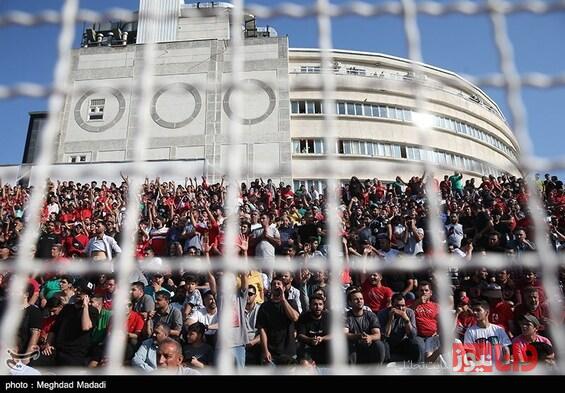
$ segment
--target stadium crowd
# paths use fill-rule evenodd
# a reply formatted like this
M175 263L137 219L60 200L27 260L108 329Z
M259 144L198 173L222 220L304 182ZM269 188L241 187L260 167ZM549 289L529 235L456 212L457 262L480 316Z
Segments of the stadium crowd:
M79 258L101 264L121 254L122 230L129 185L127 177L121 184L98 182L49 181L41 218L41 227L34 257L61 265L61 271L30 276L25 292L20 294L24 317L18 329L17 352L21 354L40 348L40 358L21 360L34 367L49 366L103 367L113 312L127 312L126 364L148 373L162 365L185 375L216 364L218 328L233 329L232 349L235 365L294 364L320 368L328 364L330 335L327 296L328 272L310 268L308 262L327 258L325 191L258 180L240 186L239 207L240 232L236 240L240 256L268 260L281 255L297 263L291 272L268 268L243 272L237 276L238 292L226 301L217 290L223 272L211 269L207 274L166 269L158 273L143 271L147 263L160 263L164 257L183 257L210 260L223 254L224 244L226 186L223 181L210 185L205 177L185 180L185 184L146 179L139 196L140 219L135 253L140 266L130 278L130 300L126 311L111 307L117 281L113 274L66 275L64 268ZM441 202L440 218L444 225L445 252L469 262L476 256L498 253L514 260L534 250L532 215L527 204L532 192L539 192L547 212L545 238L557 254L565 249L565 187L555 175L536 176L536 190L528 190L524 180L513 176L484 176L480 182L456 172L440 181L422 176L386 184L376 179L362 181L354 177L339 186L342 254L344 262L353 257L382 260L386 271L344 271L342 281L347 307L343 314L351 364L379 364L404 361L419 363L440 361L442 343L434 276L431 269L411 272L389 269L403 254L423 259L432 251L425 181L430 181ZM554 363L551 327L563 325L563 314L550 318L548 301L563 303L564 268L559 269L560 299L549 298L543 287L541 272L514 265L492 271L485 268L451 269L453 325L457 341L477 350L477 345L500 348L507 362L527 362L534 347L539 362ZM15 258L26 219L26 205L33 188L0 184L0 271ZM4 314L11 273L0 273L0 316ZM233 304L233 321L219 321L219 310L227 301Z

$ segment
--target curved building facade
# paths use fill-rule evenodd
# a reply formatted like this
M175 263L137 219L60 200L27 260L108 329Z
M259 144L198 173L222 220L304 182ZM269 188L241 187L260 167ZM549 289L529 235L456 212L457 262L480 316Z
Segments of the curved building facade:
M428 159L442 167L440 174L456 168L468 177L507 172L518 175L517 159L519 146L499 108L486 94L454 73L421 63L416 76L408 60L380 54L335 50L332 55L336 89L332 96L335 108L325 108L321 82L320 51L313 49L288 49L288 37L279 37L274 29L257 27L254 15L245 15L245 25L242 30L244 63L242 78L246 87L242 113L234 113L234 93L231 83L232 61L230 3L184 4L183 0L167 0L158 2L140 1L140 8L169 15L155 25L158 38L155 47L154 81L157 86L150 101L149 139L145 155L146 159L163 161L198 160L205 173L216 181L234 161L241 165L242 180L269 177L276 181L304 183L320 188L327 175L345 179L354 176L392 181L398 174L404 178L421 174L421 160ZM142 49L149 21L141 19L136 22L99 24L85 30L82 47L73 51L71 80L73 93L67 97L61 119L56 151L58 163L120 162L131 161L138 131L138 107L137 86L141 85L143 58ZM336 146L326 146L325 112L335 112ZM337 172L320 171L330 150L338 153L338 161L353 165L337 165ZM427 115L418 114L414 86L419 87L426 104ZM231 123L240 122L241 136L237 146L230 146ZM422 140L416 124L423 119L429 123ZM420 147L423 139L428 148Z
M337 165L340 178L348 178L354 175L361 178L377 177L388 182L397 174L405 178L419 173L421 166L413 165L426 158L446 169L453 166L468 176L497 175L507 172L515 175L519 174L517 163L519 148L517 141L497 104L478 88L454 73L424 64L419 64L419 75L415 75L410 60L380 54L335 50L332 53L335 90L331 98L334 102L336 145L332 147L340 159L354 165ZM290 48L289 53L289 75L291 110L292 172L295 182L303 180L315 185L319 180L316 162L324 159L329 149L324 140L326 136L324 118L324 97L319 86L321 82L320 54L318 50ZM414 87L417 82L426 106L426 116L417 112ZM426 124L424 139L427 148L421 148L421 137L417 127L424 120ZM395 164L397 170L391 171L384 163Z

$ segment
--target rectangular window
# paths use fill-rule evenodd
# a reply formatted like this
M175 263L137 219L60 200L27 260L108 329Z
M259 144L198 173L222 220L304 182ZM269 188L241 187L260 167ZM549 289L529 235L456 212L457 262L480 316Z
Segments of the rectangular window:
M404 116L404 121L411 122L412 120L412 111L407 109L406 108L403 112Z
M388 112L388 108L385 106L379 106L379 116L382 118L387 118L389 117Z
M293 140L293 153L300 153L301 149L300 148L300 141L298 140Z
M315 139L317 140L314 140L314 153L317 154L324 154L323 144L323 140L319 139Z
M406 147L406 153L407 159L411 160L415 160L413 148L411 147Z
M344 141L343 144L343 154L348 155L352 154L351 153L351 145L350 141Z
M360 145L359 141L352 141L350 142L351 148L351 154L355 155L359 155L361 154L360 149Z
M366 154L370 156L373 156L374 154L374 144L371 142L367 142L366 145Z
M380 156L384 156L385 154L384 144L378 143L377 146L377 155Z
M353 103L347 103L347 114L350 115L354 116L355 114L355 107Z
M401 156L401 147L398 145L392 145L392 156L396 158L400 158Z
M339 140L338 142L337 140L337 153L340 154L344 154L345 149L344 148L344 141Z
M347 113L346 110L346 106L344 102L338 102L337 105L337 114L340 115L345 115Z
M322 101L315 101L314 105L315 109L315 113L319 114L323 113Z
M298 113L302 114L306 113L306 102L304 101L298 101Z
M373 105L372 108L372 115L373 117L377 117L381 116L379 114L379 107L377 105Z
M77 156L71 156L70 158L70 162L72 163L76 163L77 161Z
M362 75L362 76L366 75L366 70L364 69L354 67L350 67L346 69L347 74L356 75Z
M392 155L391 149L391 145L390 144L386 144L384 145L385 151L385 156L387 157L391 157Z
M402 158L407 158L407 148L404 146L400 146L400 150L401 154L400 152Z
M90 102L88 116L88 121L99 121L103 120L105 101L105 99L91 99Z
M402 121L403 121L403 110L400 108L394 108L395 116L396 119Z
M299 142L299 153L304 154L310 154L314 153L314 140L312 139L301 139Z
M308 114L313 114L315 113L315 109L314 102L312 101L306 101L306 110Z
M319 73L320 71L320 66L301 66L300 68L300 72L305 73Z
M355 107L355 114L358 116L363 116L363 105L361 104L357 104L356 102Z
M294 114L299 113L299 103L296 101L292 101L291 104L291 112Z

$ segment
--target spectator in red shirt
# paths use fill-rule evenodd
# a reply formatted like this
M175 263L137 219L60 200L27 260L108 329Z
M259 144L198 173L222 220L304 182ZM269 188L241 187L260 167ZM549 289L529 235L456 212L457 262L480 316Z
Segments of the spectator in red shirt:
M137 312L132 310L132 304L133 304L130 300L127 305L127 346L127 353L126 358L131 359L135 353L145 322L141 314Z
M366 298L366 304L372 311L376 313L390 306L390 304L393 293L392 289L383 285L382 282L382 275L378 272L374 272L364 280L362 287L362 293L365 300Z
M540 323L538 330L539 334L549 338L549 333L547 329L549 321L549 310L547 304L541 303L539 289L534 287L529 287L524 289L523 293L524 297L523 302L515 307L513 321L510 322L510 326L515 336L519 335L521 332L520 327L518 324L521 318L526 314L530 314L537 318Z
M435 361L435 360L439 354L440 342L438 328L439 305L431 300L432 294L433 294L430 283L426 281L422 281L419 286L418 295L419 295L417 300L413 306L415 312L417 333L424 341L425 349L425 357L427 361Z

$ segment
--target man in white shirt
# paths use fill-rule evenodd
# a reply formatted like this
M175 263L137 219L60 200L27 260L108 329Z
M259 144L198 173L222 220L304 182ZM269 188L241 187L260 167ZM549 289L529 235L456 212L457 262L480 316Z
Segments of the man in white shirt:
M105 234L106 228L105 222L101 220L97 223L95 236L90 239L86 247L85 253L88 257L98 261L101 260L112 260L112 251L118 254L122 251L115 239Z
M450 217L450 221L445 227L448 246L452 245L456 248L461 248L461 242L464 236L463 229L462 225L458 222L459 218L457 213L451 213Z
M423 247L424 229L416 226L416 218L415 213L411 215L406 217L406 230L404 234L403 241L405 244L404 252L408 255L417 255L423 252Z
M488 302L479 300L472 304L472 310L474 315L477 320L475 324L468 328L464 336L464 345L470 345L475 354L479 356L484 355L487 361L506 359L509 358L510 353L509 348L511 342L503 327L490 323L488 319L490 308Z
M266 257L270 258L275 256L275 248L281 246L280 233L275 227L270 226L270 220L268 214L261 214L260 219L261 227L252 231L251 236L255 251L255 256L261 258L261 257L265 258Z

